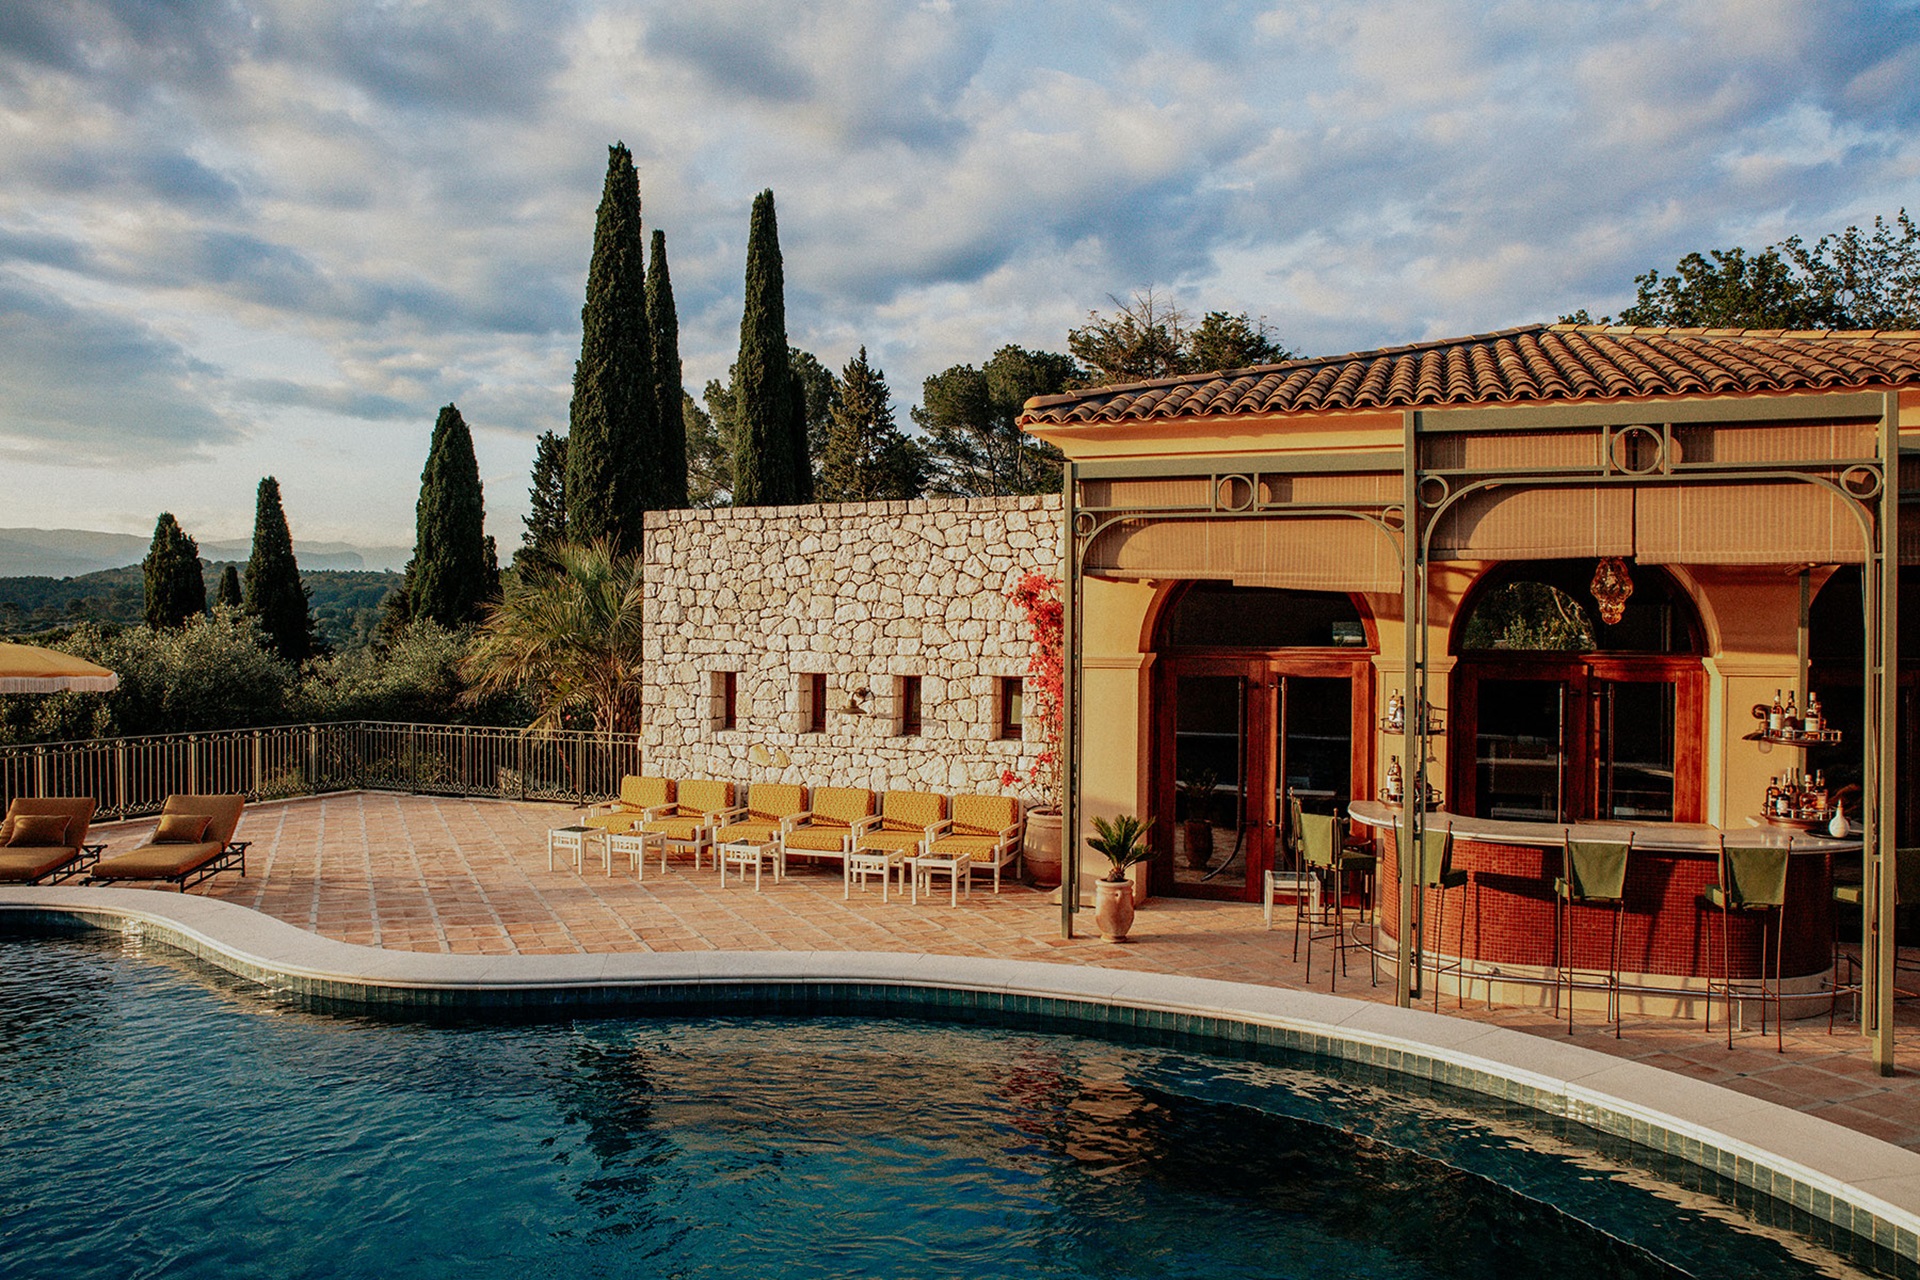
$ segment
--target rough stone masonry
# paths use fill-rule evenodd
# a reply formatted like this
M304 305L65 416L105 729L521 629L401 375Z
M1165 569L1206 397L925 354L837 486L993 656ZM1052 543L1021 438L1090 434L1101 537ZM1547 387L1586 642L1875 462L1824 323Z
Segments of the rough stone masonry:
M649 770L670 776L999 794L1004 769L1027 775L1038 745L999 737L1005 677L1023 678L1031 650L1024 618L1005 596L1028 571L1062 574L1061 499L1052 495L657 512L646 516L642 750ZM920 732L904 722L913 677L919 683ZM727 674L733 674L734 728L724 728ZM816 676L824 676L824 706L815 712Z

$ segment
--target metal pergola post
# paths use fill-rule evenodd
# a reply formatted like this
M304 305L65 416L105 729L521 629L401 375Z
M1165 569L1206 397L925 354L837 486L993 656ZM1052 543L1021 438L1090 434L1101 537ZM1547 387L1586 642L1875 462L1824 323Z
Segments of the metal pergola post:
M1061 778L1061 937L1071 940L1078 896L1079 866L1080 727L1081 617L1080 599L1082 575L1076 516L1078 467L1070 461L1063 465L1063 545L1065 560L1062 593L1062 635Z

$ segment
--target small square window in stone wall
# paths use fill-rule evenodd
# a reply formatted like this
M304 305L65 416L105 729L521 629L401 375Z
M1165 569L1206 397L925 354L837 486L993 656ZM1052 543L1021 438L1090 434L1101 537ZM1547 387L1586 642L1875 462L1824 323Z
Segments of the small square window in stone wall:
M922 711L923 678L915 674L897 677L898 685L896 705L899 709L897 731L900 736L920 736L923 730Z
M1002 740L1020 740L1023 736L1024 680L1017 676L1002 676L997 679L998 690L997 711L998 738Z
M728 731L738 728L738 673L734 671L717 671L709 673L710 727L713 731Z

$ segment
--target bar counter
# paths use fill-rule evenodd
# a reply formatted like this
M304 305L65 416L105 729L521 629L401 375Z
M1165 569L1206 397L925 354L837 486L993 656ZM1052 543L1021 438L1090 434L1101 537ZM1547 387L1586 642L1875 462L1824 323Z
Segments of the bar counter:
M1468 883L1449 892L1441 937L1439 890L1425 891L1426 951L1463 960L1472 991L1505 975L1521 983L1537 982L1555 968L1557 902L1554 890L1566 838L1632 842L1625 891L1620 964L1624 981L1681 996L1695 995L1721 966L1717 920L1709 951L1708 909L1698 903L1702 891L1717 882L1721 830L1704 824L1590 822L1563 824L1475 818L1430 810L1425 823L1453 831L1452 866L1468 873ZM1860 849L1860 841L1764 826L1724 833L1731 844L1783 847L1791 841L1782 972L1790 992L1816 990L1831 966L1833 854ZM1377 894L1381 930L1392 939L1400 936L1396 825L1404 820L1401 809L1363 800L1350 806L1356 832L1371 828L1379 858ZM1611 941L1612 910L1574 906L1571 930L1572 964L1605 968ZM1752 976L1760 971L1761 914L1733 912L1730 923L1731 968L1735 976ZM1528 1000L1516 989L1501 993L1502 1000ZM1689 1000L1669 1011L1698 1013Z

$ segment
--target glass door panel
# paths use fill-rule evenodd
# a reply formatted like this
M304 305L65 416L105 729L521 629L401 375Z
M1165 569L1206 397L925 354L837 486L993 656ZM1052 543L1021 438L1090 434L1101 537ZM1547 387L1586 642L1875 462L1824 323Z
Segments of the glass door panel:
M1291 850L1295 844L1288 798L1299 798L1306 813L1344 814L1351 800L1353 745L1352 680L1347 678L1287 676L1280 679L1277 705L1279 750L1275 810L1284 831L1280 850ZM1276 864L1294 870L1293 858L1276 850Z
M1671 822L1675 815L1676 689L1670 682L1597 682L1594 693L1598 747L1595 753L1594 810L1597 817L1614 819Z
M1568 686L1559 680L1484 679L1479 682L1475 753L1475 814L1509 820L1566 821L1566 730Z
M1211 885L1239 889L1235 868L1244 868L1248 835L1247 774L1247 678L1223 675L1181 675L1174 680L1174 777L1178 790L1173 878L1177 887Z

